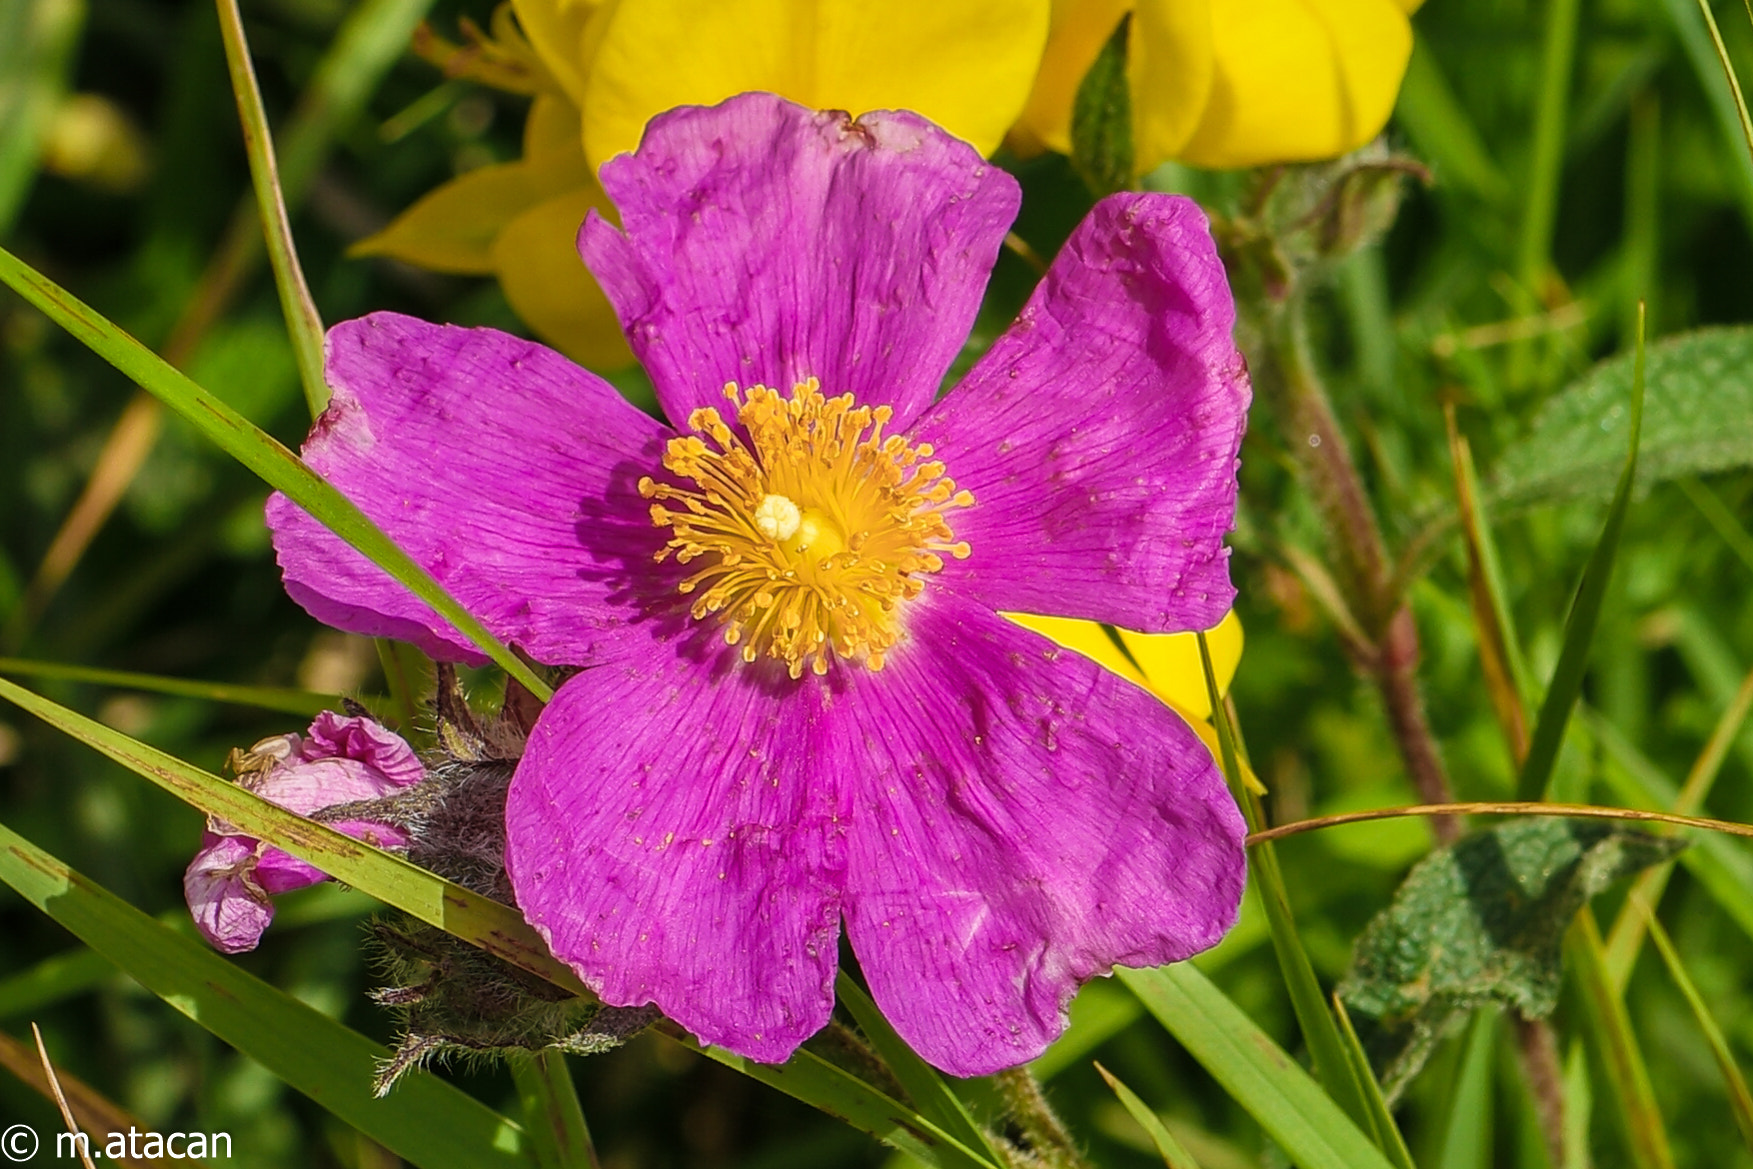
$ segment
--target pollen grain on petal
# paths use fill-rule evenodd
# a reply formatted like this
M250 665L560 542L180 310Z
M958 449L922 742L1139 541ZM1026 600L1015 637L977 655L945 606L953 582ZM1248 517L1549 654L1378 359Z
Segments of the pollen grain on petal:
M923 591L923 578L942 569L944 557L967 558L970 546L955 539L944 512L973 505L972 494L958 489L930 445L883 433L893 414L887 406L858 406L850 393L826 398L815 379L794 386L789 397L759 384L744 392L733 382L724 388L737 424L735 430L714 407L694 410L688 420L692 433L669 440L662 463L681 485L641 478L638 491L651 502L652 522L673 534L656 558L698 567L678 585L697 621L717 615L726 639L747 663L770 657L785 662L791 677L826 673L833 657L846 658L877 670L902 635L902 605Z

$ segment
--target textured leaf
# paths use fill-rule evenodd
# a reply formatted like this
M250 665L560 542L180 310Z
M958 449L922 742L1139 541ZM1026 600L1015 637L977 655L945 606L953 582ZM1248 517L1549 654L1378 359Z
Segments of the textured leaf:
M1415 1075L1452 1019L1490 1001L1505 1002L1527 1018L1545 1017L1555 1006L1562 978L1561 947L1567 926L1587 900L1610 884L1674 855L1682 842L1593 821L1538 818L1513 821L1471 835L1416 865L1388 908L1373 920L1358 943L1352 967L1337 989L1390 1099Z
M1098 197L1131 187L1134 176L1135 160L1132 127L1131 93L1127 66L1130 17L1124 16L1078 87L1074 103L1071 130L1071 163Z
M1646 392L1638 483L1642 487L1682 476L1706 473L1753 464L1753 327L1702 329L1649 347L1646 360ZM1499 457L1489 490L1496 506L1524 505L1560 499L1610 496L1625 458L1633 357L1627 354L1607 360L1544 405L1528 434Z

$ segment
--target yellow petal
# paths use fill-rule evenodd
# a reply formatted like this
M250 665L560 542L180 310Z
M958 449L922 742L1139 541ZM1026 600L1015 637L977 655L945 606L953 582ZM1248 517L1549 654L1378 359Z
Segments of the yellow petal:
M1187 162L1212 168L1332 157L1359 146L1379 132L1392 108L1411 49L1410 25L1398 0L1211 0L1216 72L1202 123L1180 154Z
M583 106L589 63L584 46L588 43L587 30L593 18L606 15L605 9L613 6L592 0L512 0L512 6L521 27L538 56L575 106Z
M1135 168L1142 174L1166 161L1179 157L1203 121L1211 99L1216 71L1213 8L1220 0L1141 0L1136 12L1129 42L1128 66L1133 110Z
M348 254L356 256L384 256L436 271L475 275L491 274L495 269L492 244L509 223L540 201L542 195L530 172L521 162L484 167L467 173L431 191L406 210L384 230L353 245Z
M1144 674L1148 688L1164 701L1196 719L1209 719L1212 713L1197 644L1197 637L1194 633L1148 634L1119 630L1121 639ZM1206 633L1219 694L1226 694L1239 662L1243 646L1242 626L1232 610L1216 627Z
M1070 120L1078 88L1107 39L1112 35L1122 16L1132 7L1132 0L1052 0L1050 29L1041 63L1026 104L1011 137L1012 144L1024 153L1036 153L1042 148L1070 154Z
M1076 651L1140 687L1148 685L1143 676L1132 664L1102 626L1096 622L1072 618L1018 613L1003 613L1004 617L1016 624L1047 637L1063 647Z
M582 187L595 187L595 180L583 154L579 112L569 101L555 93L536 96L531 108L524 129L524 163L529 170L532 182L543 199Z
M586 150L594 165L636 147L648 118L677 105L714 103L748 90L768 90L810 107L844 109L856 113L885 108L914 109L990 154L1023 107L1047 35L1049 0L895 0L881 5L851 0L619 0L591 64L584 110Z
M577 253L575 242L581 224L591 207L607 214L610 210L606 197L594 183L536 204L510 223L493 244L492 255L500 283L513 309L542 339L583 364L598 368L616 368L632 361L613 311Z

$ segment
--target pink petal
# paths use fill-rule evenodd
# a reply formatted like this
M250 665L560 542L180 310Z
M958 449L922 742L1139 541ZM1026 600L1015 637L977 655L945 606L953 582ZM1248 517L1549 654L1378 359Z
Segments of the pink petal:
M664 430L596 377L541 346L490 330L437 326L395 314L381 313L336 326L328 336L327 374L335 396L303 448L306 462L342 490L499 637L519 644L537 658L557 665L587 661L598 636L627 619L629 573L646 567L660 542L636 489L638 477L659 466ZM480 663L485 658L434 612L278 493L266 509L289 593L317 619L338 628L411 641L437 658Z
M933 442L958 486L973 492L975 505L949 514L956 536L970 544L973 555L946 568L938 579L993 609L1086 618L1149 632L1210 628L1220 620L1233 599L1223 538L1233 525L1237 462L1250 392L1245 365L1232 340L1234 306L1202 212L1188 199L1166 195L1122 194L1103 200L1073 233L1014 326L998 340L962 383L919 421L913 437Z
M881 673L850 671L835 754L818 757L814 766L859 783L853 796L845 912L849 937L875 998L899 1033L928 1061L956 1075L984 1074L1034 1058L1065 1029L1067 1003L1080 983L1119 964L1146 967L1183 959L1216 943L1234 922L1245 878L1244 822L1206 748L1180 718L1139 689L1082 657L971 605L940 596L915 603L909 644L891 654Z
M582 672L564 684L535 727L510 789L506 816L507 867L520 908L561 959L612 1006L651 1003L704 1040L762 1061L781 1061L827 1021L832 1008L844 847L835 773L815 766L808 745L828 700L821 688L729 662L721 644L701 636L681 645L652 640L618 660Z
M239 953L254 949L273 918L274 908L253 878L255 841L242 837L220 836L210 832L204 834L202 846L184 874L185 895L195 925L208 942L223 953Z
M624 234L593 214L580 234L580 252L618 312L632 348L651 376L666 415L679 427L696 406L723 407L722 389L727 381L781 389L815 376L830 397L849 391L862 403L893 405L899 425L928 405L973 324L997 252L1020 203L1017 184L967 146L911 112L876 112L852 121L844 112L817 113L769 94L749 93L710 108L684 107L653 119L636 154L619 156L602 167L601 182L620 212Z
M359 761L367 765L393 787L406 786L420 782L425 777L425 769L407 742L398 734L371 718L340 715L329 710L319 713L311 725L302 745L302 756L307 759L340 756Z

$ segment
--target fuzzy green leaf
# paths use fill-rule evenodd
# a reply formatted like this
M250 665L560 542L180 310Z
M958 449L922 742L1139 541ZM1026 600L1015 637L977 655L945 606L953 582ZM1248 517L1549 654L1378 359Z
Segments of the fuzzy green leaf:
M1079 85L1074 102L1071 128L1072 164L1098 198L1131 187L1135 176L1135 158L1132 127L1131 91L1127 65L1130 16L1123 16Z
M1753 327L1701 329L1648 347L1646 358L1646 388L1637 480L1640 488L1679 477L1753 465ZM1528 434L1502 453L1495 464L1488 489L1494 507L1501 508L1578 498L1606 498L1612 493L1625 460L1635 355L1623 354L1602 363L1575 384L1554 397L1539 411Z
M1455 1017L1491 1001L1506 1002L1526 1018L1544 1018L1556 1004L1562 978L1561 951L1566 928L1587 900L1614 882L1674 855L1682 843L1598 821L1533 818L1515 820L1468 836L1416 865L1390 905L1370 923L1357 945L1352 967L1338 989L1390 1099L1414 1076Z

